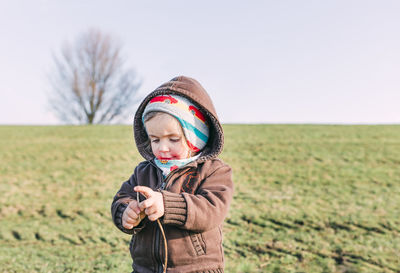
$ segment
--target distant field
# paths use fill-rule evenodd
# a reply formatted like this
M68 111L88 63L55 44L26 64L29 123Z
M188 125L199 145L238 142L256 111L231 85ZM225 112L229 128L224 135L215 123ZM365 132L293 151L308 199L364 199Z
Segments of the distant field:
M236 192L229 216L224 225L224 242L226 261L226 272L400 272L400 126L327 126L305 125L224 125L226 143L222 159L233 167ZM129 236L118 231L111 222L110 203L121 183L129 177L136 164L142 160L135 148L131 126L0 126L0 272L130 272Z

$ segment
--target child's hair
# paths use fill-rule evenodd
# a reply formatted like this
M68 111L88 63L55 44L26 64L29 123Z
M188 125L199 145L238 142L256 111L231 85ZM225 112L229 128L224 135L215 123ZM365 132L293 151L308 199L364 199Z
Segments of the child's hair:
M148 121L157 116L163 113L164 112L158 111L152 111L154 112L149 112L145 114L143 118L143 122L144 124ZM148 137L144 144L144 148L146 152L152 153L151 142L149 137Z
M153 112L149 112L144 115L143 119L143 123L144 123L159 115L164 113L165 112L157 111L151 111Z

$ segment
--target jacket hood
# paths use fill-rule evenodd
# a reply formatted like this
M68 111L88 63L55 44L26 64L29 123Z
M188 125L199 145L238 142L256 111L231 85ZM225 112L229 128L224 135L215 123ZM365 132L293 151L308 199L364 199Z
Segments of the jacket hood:
M198 104L202 112L206 115L208 124L210 128L209 138L207 144L203 149L200 157L197 161L203 161L217 157L222 152L224 141L223 130L218 118L215 108L208 94L197 80L183 76L178 76L158 87L145 98L139 106L134 117L133 127L135 142L140 153L146 160L150 160L154 158L152 151L148 149L148 137L142 121L142 117L145 107L153 97L161 95L172 94L183 96Z

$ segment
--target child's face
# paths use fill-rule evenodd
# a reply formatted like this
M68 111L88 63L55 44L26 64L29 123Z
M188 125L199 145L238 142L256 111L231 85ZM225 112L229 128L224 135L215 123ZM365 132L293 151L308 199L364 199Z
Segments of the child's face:
M145 125L149 138L150 138L152 151L156 158L160 160L174 160L188 158L190 154L189 152L190 150L186 142L186 140L181 127L179 123L175 118L168 114L162 113L155 116L146 122L145 121Z

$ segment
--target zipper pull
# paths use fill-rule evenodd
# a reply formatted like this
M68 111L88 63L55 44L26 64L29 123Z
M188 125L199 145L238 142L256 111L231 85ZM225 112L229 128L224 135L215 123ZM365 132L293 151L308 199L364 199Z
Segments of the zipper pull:
M164 181L159 189L164 190L165 186L166 186L166 182Z

